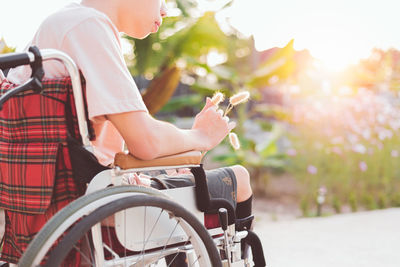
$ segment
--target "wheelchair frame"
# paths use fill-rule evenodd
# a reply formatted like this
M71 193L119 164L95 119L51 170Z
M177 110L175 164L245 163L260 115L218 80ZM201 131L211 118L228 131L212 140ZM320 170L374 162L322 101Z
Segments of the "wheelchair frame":
M146 195L161 199L175 200L181 204L185 210L190 210L199 221L204 222L204 213L212 209L219 209L221 227L214 229L208 230L209 236L214 236L213 240L215 247L224 252L225 257L220 264L213 264L213 266L251 266L249 261L241 259L241 241L249 237L248 243L252 249L258 251L258 255L253 255L257 266L265 266L265 262L260 241L249 228L242 231L236 231L234 209L225 199L210 199L205 174L201 164L186 165L134 168L123 170L117 166L101 172L93 178L87 188L86 195L77 199L55 215L42 229L30 244L19 263L20 266L34 266L38 265L46 252L61 235L78 220L84 218L107 204L129 197ZM53 59L61 61L65 66L71 78L79 129L83 145L86 150L93 152L93 148L89 139L89 132L85 114L84 99L78 67L69 56L62 52L54 49L47 49L39 50L33 46L29 52L8 54L0 57L0 69L12 68L17 66L30 64L33 70L31 79L11 92L6 94L0 98L0 108L7 99L22 91L20 88L40 90L42 78L44 74L42 67L42 60L48 60ZM195 178L195 187L178 188L159 191L154 189L137 186L121 186L124 174L128 173L155 170L176 169L179 168L190 168ZM104 259L103 248L99 234L99 223L92 228L92 240L100 240L100 244L94 244L96 253L96 263L100 258ZM202 266L208 266L211 262L205 261ZM0 80L5 78L0 70ZM102 267L104 263L95 265ZM116 187L106 188L112 185ZM40 246L41 251L36 250Z

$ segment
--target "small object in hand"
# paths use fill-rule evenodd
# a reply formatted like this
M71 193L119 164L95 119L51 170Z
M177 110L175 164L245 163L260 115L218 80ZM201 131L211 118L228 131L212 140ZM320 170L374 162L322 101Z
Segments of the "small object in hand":
M229 104L226 110L225 111L224 115L226 115L232 110L234 106L238 105L238 104L246 102L250 97L250 93L247 91L242 91L232 96L229 100Z
M223 101L224 101L224 97L225 98L223 93L219 92L216 92L213 96L211 100L212 103L217 106Z
M241 149L240 148L240 142L237 135L235 133L231 132L230 134L229 132L229 137L230 143L235 150Z
M250 97L250 93L247 91L242 91L232 96L229 101L231 105L235 106L241 103L242 103L246 102L249 98Z

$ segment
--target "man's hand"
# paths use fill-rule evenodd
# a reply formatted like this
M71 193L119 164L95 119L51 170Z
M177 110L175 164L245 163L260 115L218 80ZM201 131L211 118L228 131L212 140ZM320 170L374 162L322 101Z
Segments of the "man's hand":
M234 122L229 122L229 117L223 117L223 113L222 110L217 110L217 107L212 103L210 98L207 97L206 104L200 113L196 115L194 123L191 129L196 131L198 135L199 140L203 142L204 146L203 150L207 151L213 148L219 144L226 136L237 124Z

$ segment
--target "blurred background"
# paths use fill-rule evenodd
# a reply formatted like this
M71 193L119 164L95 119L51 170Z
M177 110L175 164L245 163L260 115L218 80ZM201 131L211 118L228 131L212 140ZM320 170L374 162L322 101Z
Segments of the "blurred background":
M150 112L158 118L170 121L182 127L190 128L193 116L204 106L206 96L211 96L218 91L228 96L247 89L251 94L250 101L235 108L229 116L239 124L233 131L240 137L241 149L234 151L227 140L205 156L206 167L241 164L250 170L254 189L261 208L275 216L314 216L400 206L400 51L400 34L395 34L397 28L396 13L400 6L397 0L366 1L268 0L168 0L169 13L158 33L138 41L124 35L123 47L127 64L139 87ZM0 53L23 50L42 20L52 12L72 1L68 0L35 1L21 0L3 0L0 21Z

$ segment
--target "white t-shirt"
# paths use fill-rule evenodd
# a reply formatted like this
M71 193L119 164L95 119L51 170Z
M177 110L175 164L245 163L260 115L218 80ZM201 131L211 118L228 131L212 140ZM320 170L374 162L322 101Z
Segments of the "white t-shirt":
M86 82L86 94L89 117L93 122L96 138L93 143L95 155L103 165L111 164L116 152L122 151L123 141L122 137L113 125L105 119L104 115L135 111L147 111L139 91L127 67L122 54L121 43L118 30L112 22L105 14L94 9L75 3L69 5L50 16L42 23L28 47L36 44L40 49L51 48L60 50L68 54L75 62L84 75ZM44 61L45 78L52 78L69 76L63 64L57 61ZM10 71L7 77L10 81L19 84L30 78L31 71L29 66L23 66Z

